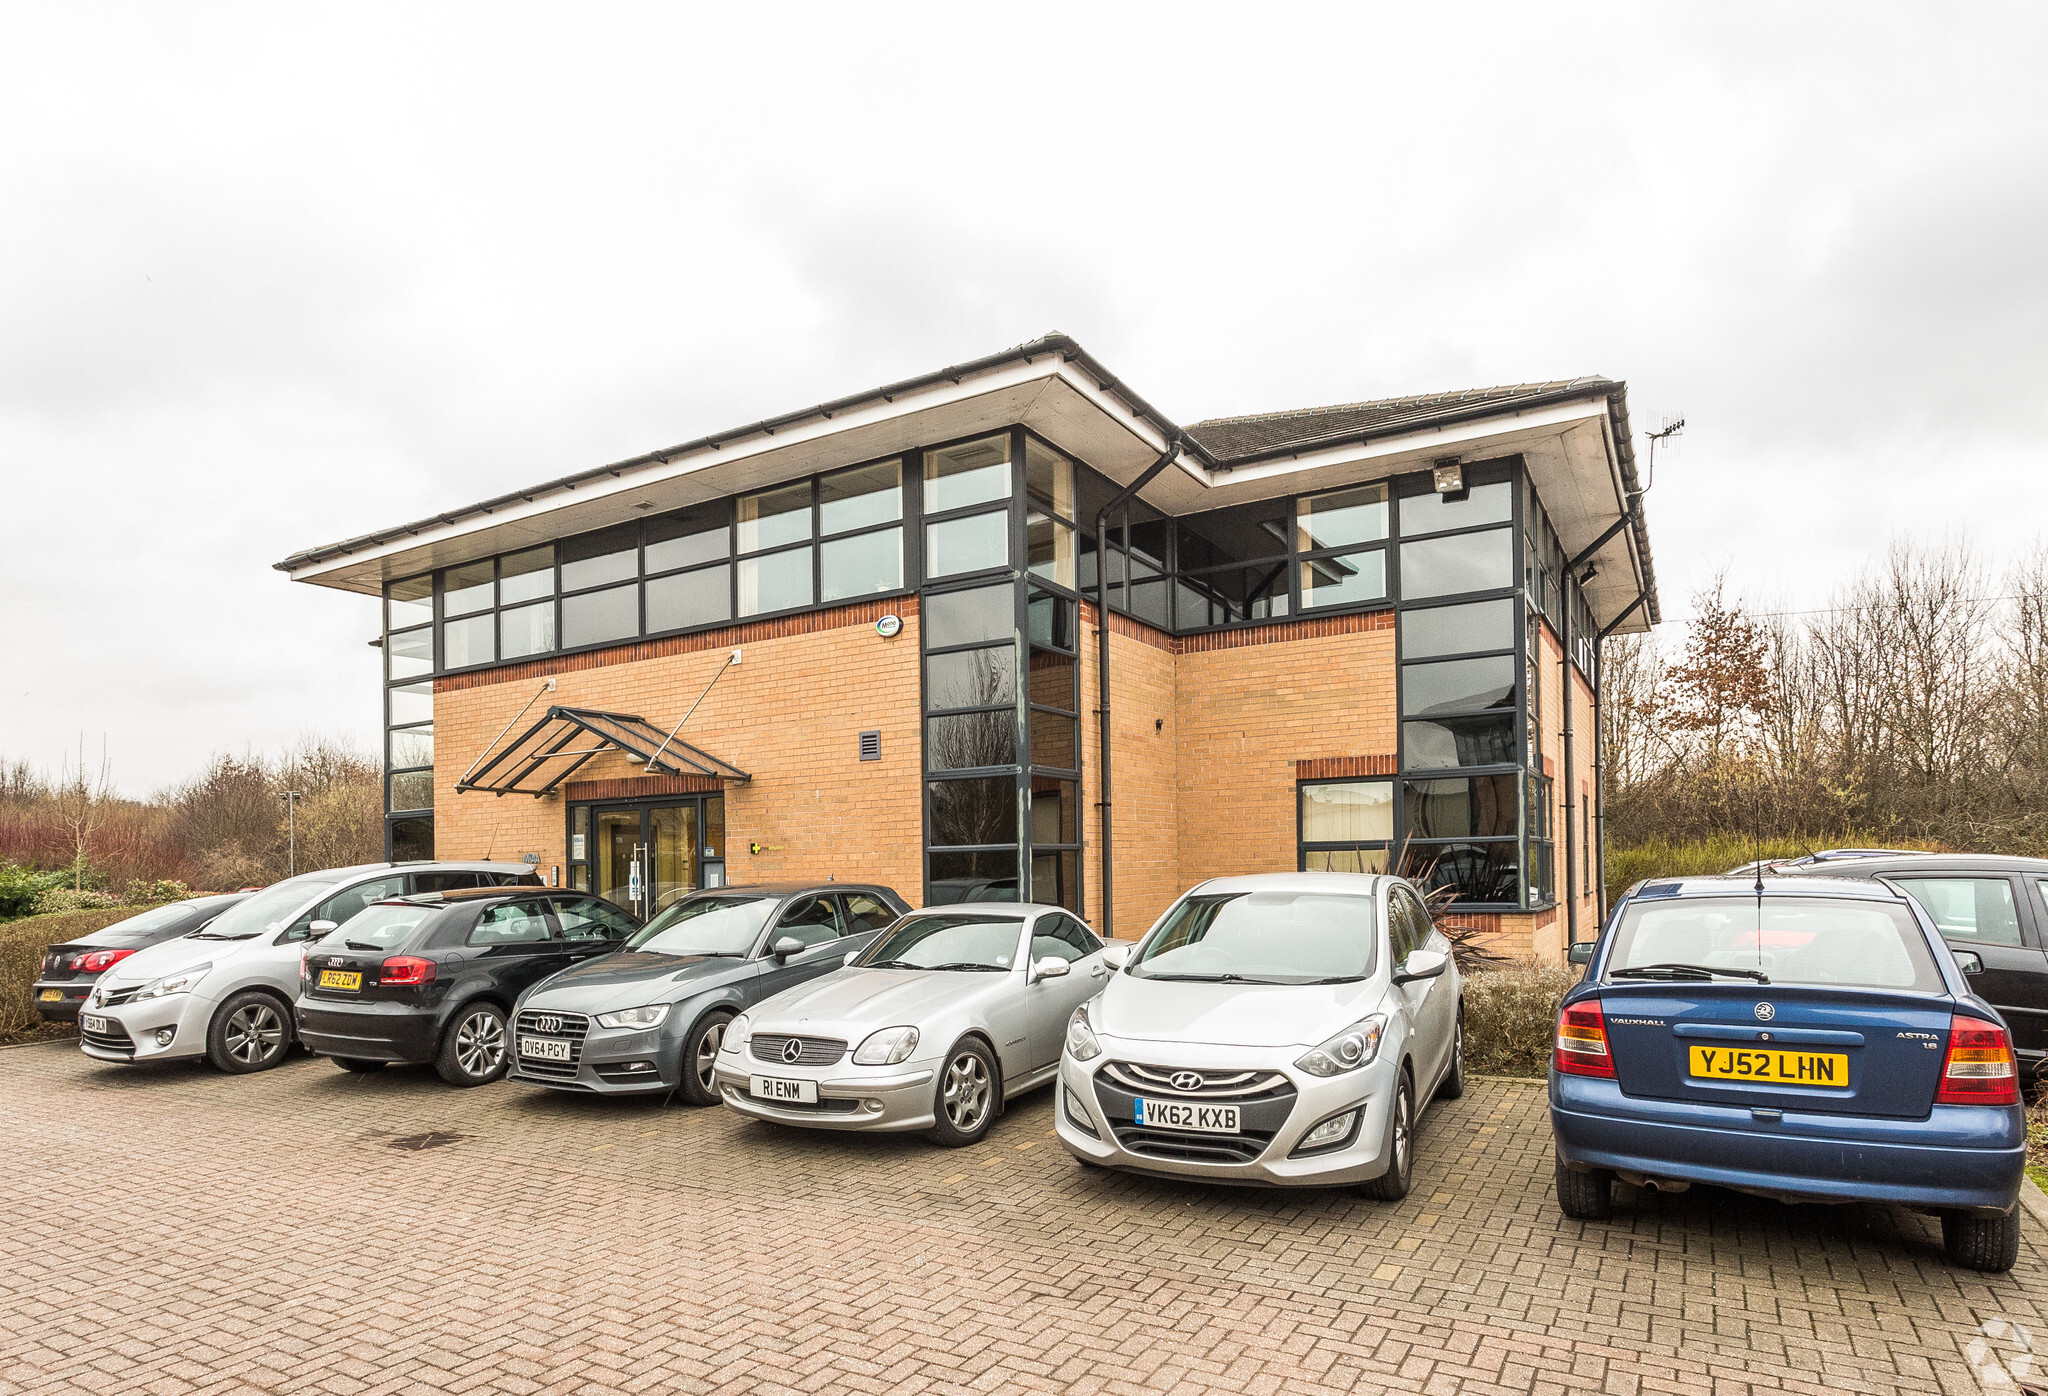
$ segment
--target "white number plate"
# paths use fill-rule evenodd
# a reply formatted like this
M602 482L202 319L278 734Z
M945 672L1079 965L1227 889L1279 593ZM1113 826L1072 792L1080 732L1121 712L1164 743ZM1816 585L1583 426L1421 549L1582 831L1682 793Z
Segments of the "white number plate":
M98 1015L84 1014L81 1017L81 1023L85 1030L96 1032L106 1032L110 1030L110 1021L106 1018Z
M766 1101L786 1101L810 1104L818 1103L818 1087L815 1081L782 1079L757 1076L750 1076L749 1091L753 1097Z
M567 1042L533 1038L522 1036L519 1040L519 1051L522 1056L551 1061L570 1061L572 1044Z
M1134 1121L1141 1126L1190 1132L1234 1134L1240 1132L1239 1107L1235 1105L1209 1105L1187 1102L1137 1098Z

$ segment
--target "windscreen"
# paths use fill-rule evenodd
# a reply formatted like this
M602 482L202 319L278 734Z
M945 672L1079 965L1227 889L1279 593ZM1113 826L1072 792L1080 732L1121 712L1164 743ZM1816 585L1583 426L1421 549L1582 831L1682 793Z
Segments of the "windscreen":
M859 967L902 968L959 971L1007 971L1015 961L1022 918L963 913L916 916L903 921L873 944L857 963Z
M684 900L667 908L625 942L624 949L680 956L704 955L735 956L747 955L777 903L773 898L754 896L704 896Z
M146 933L166 929L195 914L192 905L188 902L166 904L106 927L107 933L119 935Z
M341 928L328 934L326 941L330 946L338 941L352 948L382 950L392 948L407 938L420 923L440 908L435 906L407 904L373 904L348 920Z
M336 884L336 878L305 876L280 882L227 909L197 934L212 939L240 939L262 934L271 923L286 921L307 900Z
M1190 896L1172 910L1167 921L1144 942L1128 969L1134 977L1170 980L1288 984L1343 982L1361 979L1373 972L1377 937L1374 901L1370 896L1277 891Z
M1667 978L1764 976L1764 982L1939 992L1944 988L1922 931L1905 904L1861 899L1766 895L1637 899L1625 910L1606 969L1606 978L1622 982Z

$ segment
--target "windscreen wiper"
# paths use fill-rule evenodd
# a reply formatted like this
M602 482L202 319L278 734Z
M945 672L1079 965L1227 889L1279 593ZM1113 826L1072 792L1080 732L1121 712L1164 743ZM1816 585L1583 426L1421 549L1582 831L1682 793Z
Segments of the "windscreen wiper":
M861 968L879 968L883 967L902 968L922 968L907 961L893 959L872 962L854 966Z
M937 971L969 971L1004 972L1004 968L980 963L962 962L954 962L925 967Z
M1147 973L1137 977L1166 981L1189 982L1272 984L1278 981L1243 976L1233 973L1226 973L1217 975L1178 974L1172 973Z
M348 948L366 951L376 951L385 948L378 945L346 940L345 944Z
M1772 981L1761 971L1680 963L1658 963L1610 972L1610 978L1661 978L1675 980L1707 980L1716 977L1746 978L1767 986Z

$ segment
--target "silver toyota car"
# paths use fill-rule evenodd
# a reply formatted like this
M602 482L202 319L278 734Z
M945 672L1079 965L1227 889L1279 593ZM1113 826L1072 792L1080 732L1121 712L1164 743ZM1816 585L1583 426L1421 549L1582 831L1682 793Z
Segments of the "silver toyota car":
M837 1130L926 1131L941 1146L971 1145L983 1136L1006 1102L1053 1079L1068 1022L1078 1004L1098 992L1109 972L1104 945L1079 919L1056 906L986 903L929 909L900 919L844 968L766 1000L733 1022L715 1062L718 1087L726 1105L743 1114L784 1124Z
M121 960L104 973L80 1009L81 1048L86 1055L106 1061L139 1062L204 1056L221 1071L241 1074L277 1066L293 1044L292 1005L300 991L300 956L305 943L316 941L371 904L390 897L491 885L540 885L532 868L517 863L436 862L366 865L308 873L276 883L229 908L193 934L155 944Z
M1055 1128L1061 1143L1083 1164L1189 1179L1270 1186L1361 1185L1370 1196L1397 1200L1410 1188L1416 1119L1432 1097L1455 1098L1464 1086L1462 988L1449 946L1411 884L1388 876L1310 872L1224 878L1198 885L1170 907L1097 997L1075 1012L1066 1034Z

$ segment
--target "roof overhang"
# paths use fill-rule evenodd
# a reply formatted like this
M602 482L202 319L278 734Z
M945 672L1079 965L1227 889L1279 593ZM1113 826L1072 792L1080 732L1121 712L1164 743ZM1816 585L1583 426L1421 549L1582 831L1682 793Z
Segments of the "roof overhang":
M520 794L542 799L587 763L610 752L618 752L650 774L704 777L741 784L752 779L746 772L662 731L637 715L551 705L544 715L504 747L488 749L456 783L457 794L478 791L497 795Z
M1636 486L1622 390L1605 380L1510 403L1491 403L1417 422L1392 421L1369 432L1231 460L1217 460L1065 336L1050 336L1006 353L751 426L570 476L456 511L301 553L277 565L295 580L378 596L388 581L784 482L796 477L1022 423L1117 483L1127 484L1173 447L1173 464L1144 488L1144 500L1176 516L1306 490L1382 479L1452 457L1468 462L1518 455L1525 459L1567 552L1578 553L1620 518ZM1642 629L1658 617L1646 533L1639 516L1589 560L1598 570L1586 593L1603 625L1648 592L1648 603L1617 628Z

